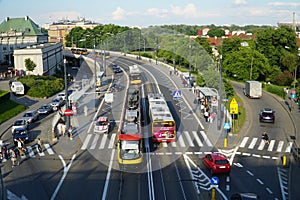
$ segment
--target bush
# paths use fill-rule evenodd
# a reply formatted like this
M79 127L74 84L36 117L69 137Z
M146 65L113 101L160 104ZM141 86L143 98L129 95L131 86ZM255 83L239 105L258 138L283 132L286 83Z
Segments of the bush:
M285 94L284 88L283 86L279 86L270 84L265 84L263 85L265 90L271 93L275 94L284 99L285 99L286 92Z
M51 76L38 76L30 75L32 76L27 76L21 77L17 80L23 83L28 96L40 98L47 97L49 97L55 94L64 89L64 81L62 78L58 78Z
M293 83L294 78L291 72L287 71L285 71L281 73L275 77L275 84L278 85L283 86L287 85L291 85L292 81Z

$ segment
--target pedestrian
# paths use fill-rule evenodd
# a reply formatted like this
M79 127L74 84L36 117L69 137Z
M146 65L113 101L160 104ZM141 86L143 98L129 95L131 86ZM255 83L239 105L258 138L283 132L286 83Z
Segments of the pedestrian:
M20 156L24 156L25 155L24 148L24 143L20 137L17 141L17 149L19 152Z
M170 77L172 74L172 70L170 70Z
M37 143L38 150L41 154L43 151L42 146L42 142L40 138L38 138L37 141Z
M212 123L213 123L214 117L215 117L213 112L211 112L209 118L209 122Z
M58 123L57 125L57 129L60 137L62 134L62 123Z
M73 140L73 128L70 124L68 132L69 134L70 140Z
M85 104L84 109L84 115L87 116L88 114L88 108Z
M12 168L13 167L17 165L17 155L12 148L11 150L10 148L9 152L12 164Z
M206 110L205 109L204 115L205 121L208 122L209 115L210 115L208 111Z
M61 131L63 136L65 136L66 130L66 124L63 123L61 126Z
M202 103L200 106L201 114L204 114L205 107Z
M192 92L195 93L195 88L193 84L192 88Z

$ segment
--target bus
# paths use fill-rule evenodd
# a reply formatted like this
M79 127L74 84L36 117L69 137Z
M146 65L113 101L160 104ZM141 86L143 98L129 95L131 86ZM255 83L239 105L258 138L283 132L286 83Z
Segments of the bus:
M153 142L158 142L156 143L165 142L175 142L176 140L176 124L164 97L163 94L155 93L150 93L148 96L149 109L149 113L151 121L152 129L152 138Z
M139 98L135 96L135 102L133 103L137 105L133 107L128 102L133 100L132 97L140 94L140 90L135 88L133 89L129 87L127 97L126 110L122 119L121 126L121 130L118 136L118 161L120 165L126 165L137 166L142 163L143 158L142 149L142 140L140 116L140 105Z
M131 65L133 66L129 66L129 74L130 84L133 85L137 85L142 84L141 76L141 72L138 66L139 65Z
M71 52L74 54L87 55L88 53L87 49L79 48L71 48Z

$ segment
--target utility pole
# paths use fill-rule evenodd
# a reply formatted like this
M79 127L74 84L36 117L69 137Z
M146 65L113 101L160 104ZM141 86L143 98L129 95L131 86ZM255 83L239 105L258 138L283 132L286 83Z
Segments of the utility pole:
M221 130L221 108L222 98L221 100L222 94L222 54L220 55L219 68L220 68L219 71L219 90L218 95L219 93L218 100L218 117L217 126L218 130Z

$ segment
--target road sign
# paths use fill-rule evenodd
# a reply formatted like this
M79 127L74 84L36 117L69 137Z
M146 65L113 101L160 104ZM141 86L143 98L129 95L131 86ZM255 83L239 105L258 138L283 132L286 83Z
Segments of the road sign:
M225 122L224 125L224 129L228 129L226 130L230 129L230 123L229 122Z
M106 93L104 97L105 102L108 103L112 103L113 101L113 93Z
M211 178L211 185L218 185L219 184L219 180L218 177L214 176Z
M237 102L235 98L233 98L230 103L230 114L238 114L238 107L239 107Z
M65 117L66 116L70 116L73 115L73 111L69 109L66 109L64 112Z
M173 93L173 98L182 98L182 91L180 90L174 90Z

